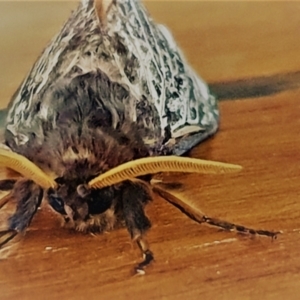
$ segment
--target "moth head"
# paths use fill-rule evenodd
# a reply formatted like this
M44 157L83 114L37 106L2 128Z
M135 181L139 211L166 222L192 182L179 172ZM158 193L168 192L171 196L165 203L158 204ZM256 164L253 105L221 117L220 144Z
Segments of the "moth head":
M90 205L93 201L92 196L90 190L86 189L84 184L77 184L76 180L74 181L67 180L64 178L56 178L55 180L57 184L54 188L49 188L47 191L47 200L54 210L61 214L65 216L65 218L74 222L82 222L86 221L90 214L93 214L93 212Z
M119 194L118 188L112 187L107 187L100 189L90 189L86 183L79 183L79 180L62 178L57 178L56 180L58 184L55 189L51 188L47 190L47 200L54 210L63 215L65 220L69 225L69 227L74 227L81 231L92 230L98 231L102 224L92 221L98 216L107 211L112 205L114 200Z
M56 211L67 216L74 221L78 220L83 221L91 214L101 213L109 207L109 203L105 203L104 199L108 199L112 197L109 187L122 183L124 181L136 178L141 176L163 172L178 172L208 174L229 173L241 170L240 166L236 165L211 161L192 158L173 156L150 157L133 160L120 165L98 176L87 182L79 182L79 178L72 179L60 178L53 179L31 161L21 155L0 148L0 165L7 167L16 171L26 178L31 180L46 190L49 202ZM96 199L98 203L97 209L93 208L93 204Z

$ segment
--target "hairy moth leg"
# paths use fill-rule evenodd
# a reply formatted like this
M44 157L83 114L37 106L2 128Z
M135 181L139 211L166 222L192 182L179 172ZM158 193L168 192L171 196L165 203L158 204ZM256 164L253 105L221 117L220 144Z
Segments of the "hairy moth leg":
M0 232L2 232L2 227L6 229L7 227L6 222L8 218L8 214L6 213L7 209L5 209L1 210L9 201L12 201L12 193L10 192L1 198L0 201ZM16 182L16 180L4 179L6 180L0 180L0 191L10 191L13 189L14 185ZM6 239L7 238L3 238L4 235L6 235L7 231L5 231L4 229L3 234L0 235L0 245L4 243L2 241Z
M268 236L272 238L272 239L276 239L277 235L281 232L276 232L264 230L258 230L239 225L222 220L217 219L209 217L204 214L198 209L189 204L163 189L155 185L152 190L157 193L166 200L178 208L192 219L199 223L206 223L213 226L219 227L226 230L232 231L236 231L242 233L247 233L253 235L259 235Z
M15 237L18 235L18 232L14 230L11 230L9 226L9 219L13 214L16 207L16 203L15 205L14 200L12 197L12 192L10 192L10 193L4 196L0 201L0 259L5 258L12 252L12 248L17 245L17 240L19 240Z
M15 179L7 179L3 180L0 180L0 190L3 191L8 191L13 189L14 185L15 184L17 180ZM0 203L0 207L1 209L1 205ZM1 199L0 202L1 204Z
M29 180L18 180L14 185L12 190L10 194L1 199L0 214L0 258L7 255L6 251L18 241L17 237L19 233L23 233L29 225L33 217L41 202L43 195L43 189L33 182Z
M144 208L147 203L152 200L151 190L147 184L148 183L136 179L136 180L124 182L124 187L122 193L122 204L125 223L128 230L130 234L132 239L137 242L138 245L142 252L144 260L135 267L135 271L140 274L145 274L144 268L148 266L154 258L153 255L148 246L148 244L144 236L145 232L152 226L144 211Z
M6 223L7 223L8 214L5 212L4 214L0 212L0 259L1 257L1 250L2 246L7 245L17 234L18 233L14 230L10 230L7 225ZM0 210L12 199L12 193L9 193L9 194L3 197L0 201ZM2 226L4 226L3 229L2 231ZM7 189L3 189L1 190L5 190ZM6 229L7 227L7 231Z
M17 231L13 230L9 230L5 231L0 231L0 254L1 252L2 247L8 244L18 233ZM1 255L0 257L1 259Z

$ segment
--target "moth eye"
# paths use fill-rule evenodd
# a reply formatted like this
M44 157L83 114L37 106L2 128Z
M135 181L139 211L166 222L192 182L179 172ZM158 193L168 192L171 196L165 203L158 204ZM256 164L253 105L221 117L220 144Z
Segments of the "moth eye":
M55 182L61 185L64 184L65 184L65 179L63 177L59 177L55 179Z
M59 197L53 195L49 195L48 200L49 204L51 205L54 210L63 215L66 215L66 212L64 208L64 204L63 200Z

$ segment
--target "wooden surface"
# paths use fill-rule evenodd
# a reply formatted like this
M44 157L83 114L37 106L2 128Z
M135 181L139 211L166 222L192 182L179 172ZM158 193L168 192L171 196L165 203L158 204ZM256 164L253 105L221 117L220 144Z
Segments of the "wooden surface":
M299 130L300 126L300 92L298 88L300 64L299 26L300 22L300 3L294 2L261 3L239 2L146 2L155 19L168 25L194 67L224 99L237 99L219 103L222 116L220 130L217 135L191 151L191 156L241 164L244 168L239 174L220 176L198 176L192 175L166 176L166 180L180 182L184 185L177 193L194 201L206 214L249 226L284 232L274 241L261 237L251 238L197 224L159 197L149 206L148 213L154 224L148 235L148 240L155 255L155 262L148 268L146 276L132 276L132 266L141 259L139 251L131 242L125 229L98 236L84 235L62 229L56 216L45 206L39 211L17 252L6 260L0 262L0 299L225 299L299 299L300 285L300 220L299 216L300 146ZM0 87L1 107L5 107L10 97L46 43L58 29L76 3L69 2L6 3L0 2L0 67Z

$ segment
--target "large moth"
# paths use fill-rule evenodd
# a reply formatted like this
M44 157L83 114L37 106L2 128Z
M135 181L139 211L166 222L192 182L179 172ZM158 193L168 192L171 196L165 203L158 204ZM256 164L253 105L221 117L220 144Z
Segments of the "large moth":
M153 22L140 2L136 0L83 0L38 59L9 104L4 133L4 139L0 152L0 165L18 172L23 179L7 179L0 182L0 189L10 191L0 202L0 248L7 249L29 225L42 200L46 199L53 209L62 216L67 226L82 231L101 232L123 226L127 228L132 240L136 241L144 256L143 261L134 268L141 274L154 257L144 237L151 224L144 211L145 206L151 201L153 192L157 192L200 223L206 223L228 229L275 237L276 233L268 231L251 229L206 216L180 199L175 198L151 182L151 175L162 172L180 172L221 173L239 171L240 166L180 156L217 131L219 116L217 102L202 79L190 68L168 30L164 27ZM13 205L13 211L8 211Z

